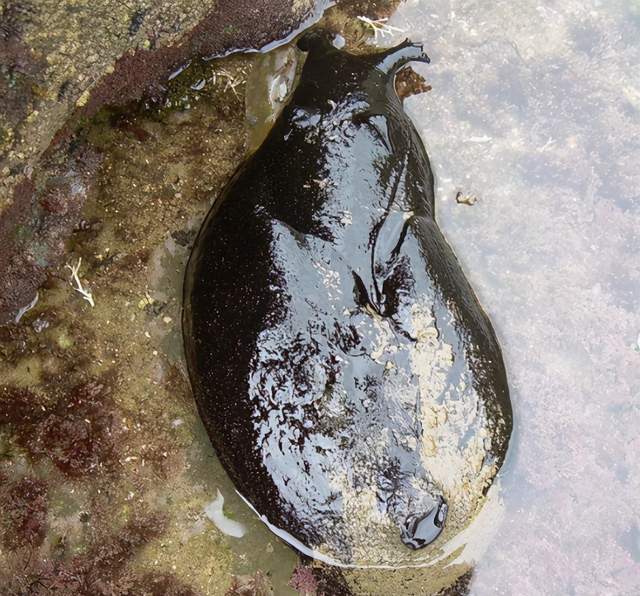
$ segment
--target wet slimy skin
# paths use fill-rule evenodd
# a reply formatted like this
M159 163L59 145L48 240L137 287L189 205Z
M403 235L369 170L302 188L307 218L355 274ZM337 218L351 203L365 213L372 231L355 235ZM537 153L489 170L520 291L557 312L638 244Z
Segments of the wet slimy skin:
M512 416L503 361L494 331L434 219L433 176L425 149L394 90L394 74L409 61L430 61L420 46L407 42L381 53L359 57L336 49L320 35L310 34L298 44L308 54L297 89L262 145L236 172L209 213L198 236L186 273L183 321L187 361L198 408L215 449L238 490L272 530L300 551L333 564L388 567L422 564L473 518L504 459L511 430Z

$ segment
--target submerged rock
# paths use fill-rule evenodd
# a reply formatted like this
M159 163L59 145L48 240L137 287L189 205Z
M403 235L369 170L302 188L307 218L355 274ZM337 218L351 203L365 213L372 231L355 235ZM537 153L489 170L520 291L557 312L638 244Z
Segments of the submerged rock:
M313 0L184 0L178 4L169 0L143 1L101 0L97 2L70 0L10 0L0 3L0 326L14 321L20 308L31 302L46 276L62 259L64 244L79 221L84 197L92 186L95 170L84 158L93 151L80 130L102 107L130 105L144 97L162 104L171 76L195 61L240 51L256 51L277 43L320 16L327 3ZM83 189L73 193L73 205L62 210L54 201L41 206L42 189L56 184L61 170L73 171ZM50 224L52 208L57 221Z
M506 453L512 420L505 369L494 331L434 219L433 178L425 149L394 90L394 74L409 61L429 62L421 47L408 42L374 55L356 56L337 49L322 36L307 34L299 44L308 54L298 87L261 147L239 168L207 216L195 244L186 274L183 325L189 371L199 410L213 444L240 493L276 534L304 553L335 565L390 566L422 565L434 558L446 541L464 529L477 514Z

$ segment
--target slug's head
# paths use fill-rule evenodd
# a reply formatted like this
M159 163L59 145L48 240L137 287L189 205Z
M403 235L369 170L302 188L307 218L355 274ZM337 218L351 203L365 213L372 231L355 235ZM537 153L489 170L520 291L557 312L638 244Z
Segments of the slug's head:
M357 101L373 104L395 95L394 86L395 75L406 64L413 61L428 63L430 59L423 50L422 45L413 43L407 39L398 45L376 53L364 55L357 55L335 48L327 34L319 31L311 31L304 34L298 41L298 48L307 54L299 84L294 95L294 102L299 105L320 106L328 102L338 104L343 101L352 102Z
M439 497L434 505L427 511L417 514L412 514L407 517L401 527L401 541L408 547L414 550L422 548L433 542L440 534L443 530L447 515L448 507L443 498Z
M398 474L395 470L390 478L388 473L378 479L378 504L399 530L399 536L403 544L412 550L418 550L435 541L443 531L448 513L448 506L443 496L419 478L411 475Z

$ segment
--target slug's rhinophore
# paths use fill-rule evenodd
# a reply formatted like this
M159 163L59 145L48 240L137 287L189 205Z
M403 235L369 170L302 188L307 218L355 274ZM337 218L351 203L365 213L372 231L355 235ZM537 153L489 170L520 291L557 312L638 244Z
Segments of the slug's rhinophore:
M275 533L303 552L334 564L384 566L418 565L433 558L446 541L467 526L477 512L505 456L511 428L511 410L502 356L493 330L434 219L433 178L426 151L394 90L394 74L408 61L429 61L420 46L407 42L376 55L356 56L336 49L320 35L306 35L299 46L308 53L298 87L263 144L233 176L205 220L194 247L186 275L183 324L189 372L200 413L218 455L240 493Z

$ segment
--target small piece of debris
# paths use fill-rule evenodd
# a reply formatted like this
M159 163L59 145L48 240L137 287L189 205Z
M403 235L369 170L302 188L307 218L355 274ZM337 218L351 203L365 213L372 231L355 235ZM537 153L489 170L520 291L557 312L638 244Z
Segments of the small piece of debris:
M241 78L237 78L232 75L228 72L224 70L221 70L214 73L212 77L212 82L215 86L217 82L217 77L223 78L226 82L223 91L231 90L238 99L240 97L238 93L236 88L245 82Z
M477 203L478 199L475 195L468 195L458 191L455 198L457 203L472 206Z
M24 306L20 308L15 318L15 323L19 323L24 314L33 308L37 304L39 297L38 291L35 296L31 302Z
M175 70L168 76L167 80L170 81L177 77L178 76L188 68L191 64L191 60L189 60L189 61L179 67Z
M372 29L374 34L374 40L378 40L378 37L383 38L391 36L395 33L405 33L407 30L387 24L388 18L382 18L375 20L373 20L365 16L359 16L356 18Z
M480 143L484 143L488 142L492 140L492 137L485 135L483 136L474 136L469 138L468 140L469 142Z
M205 87L206 81L204 78L199 80L195 83L190 86L191 90L198 91L202 90Z
M71 271L71 278L69 283L82 297L85 300L89 303L91 307L95 307L95 302L93 297L91 291L83 287L82 283L79 276L79 271L82 261L81 256L75 266L68 264L64 266Z
M33 320L32 327L36 333L40 333L44 330L50 326L49 320L41 316Z
M311 567L299 564L294 570L288 584L292 588L302 595L310 595L317 594L318 584Z
M333 46L337 48L338 49L342 49L346 45L346 41L344 37L337 33L332 42Z
M426 83L424 77L408 66L399 71L395 80L395 90L400 100L403 100L411 96L430 91L432 87Z
M191 245L195 239L197 234L197 230L178 230L171 232L171 236L176 243L182 247L187 247Z

